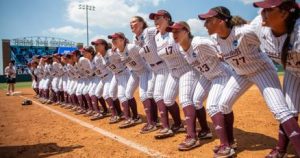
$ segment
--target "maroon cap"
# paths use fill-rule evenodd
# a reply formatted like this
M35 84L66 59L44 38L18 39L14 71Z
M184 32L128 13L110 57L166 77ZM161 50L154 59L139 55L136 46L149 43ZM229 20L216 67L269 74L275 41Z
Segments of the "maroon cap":
M157 16L164 16L170 18L171 22L172 20L171 16L169 12L165 10L159 10L155 13L150 13L149 15L149 19L154 20L154 17Z
M95 52L93 47L91 46L87 46L85 47L80 49L81 52L87 52L94 53Z
M295 0L266 0L262 1L253 3L254 7L265 8L272 8L280 6L283 2L295 2Z
M228 8L222 6L218 6L218 7L211 8L208 12L203 14L199 14L198 16L200 20L206 20L207 18L216 17L220 19L225 20L231 19L231 17L232 17L230 12Z
M190 28L188 24L185 22L181 21L179 22L175 22L172 26L168 26L166 30L168 32L172 32L173 29L184 29L190 32Z
M107 43L104 39L98 39L96 40L91 42L92 45L104 44L108 44Z
M215 11L211 9L211 11L210 9L207 13L201 14L198 15L198 16L200 20L206 20L208 18L213 17L219 14Z
M125 37L124 33L120 32L117 32L111 35L108 35L108 39L122 38L125 39Z

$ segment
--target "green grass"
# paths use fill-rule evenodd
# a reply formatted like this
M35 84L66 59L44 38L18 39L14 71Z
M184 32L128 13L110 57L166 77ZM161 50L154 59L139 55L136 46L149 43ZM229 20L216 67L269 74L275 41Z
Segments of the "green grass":
M30 88L32 83L33 82L17 82L15 86L16 90L18 88ZM7 84L5 83L0 83L0 89L7 89Z

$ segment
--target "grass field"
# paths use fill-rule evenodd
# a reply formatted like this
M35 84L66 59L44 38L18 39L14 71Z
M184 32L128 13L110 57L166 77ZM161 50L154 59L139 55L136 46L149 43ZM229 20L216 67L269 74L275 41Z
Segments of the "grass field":
M18 88L27 88L31 87L31 82L17 82L15 87L17 91ZM7 84L5 83L0 83L0 89L6 89L7 88Z

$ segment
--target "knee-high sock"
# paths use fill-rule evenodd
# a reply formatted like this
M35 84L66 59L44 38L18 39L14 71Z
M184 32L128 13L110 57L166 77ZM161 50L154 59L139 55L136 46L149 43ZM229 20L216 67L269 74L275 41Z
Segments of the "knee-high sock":
M114 102L112 98L110 98L110 97L106 99L106 101L108 105L111 112L112 116L116 116L117 114L116 110L114 106Z
M187 132L188 136L192 137L190 138L194 138L198 137L196 135L196 111L194 105L189 105L185 107L184 106L183 111L185 115L185 119L187 127Z
M118 116L119 114L119 117L122 113L122 112L119 99L117 99L113 101L115 103L113 104L116 110Z
M298 124L295 118L294 117L289 119L288 120L281 124L284 130L284 131L288 137L293 147L296 152L298 157L300 157L300 129Z
M83 95L77 95L78 102L80 107L83 109L85 109L83 98Z
M174 124L177 126L181 125L181 120L180 116L179 105L175 102L173 105L168 107L167 105L167 108L171 115L174 121Z
M167 108L163 100L160 100L157 102L157 106L160 114L160 119L163 127L165 128L169 128L169 125L168 112Z
M103 112L107 113L108 111L106 104L106 103L103 97L99 97L101 98L98 98L98 100L100 103L102 107L103 111Z
M200 108L202 109L196 110L196 116L200 125L202 131L208 131L210 130L207 123L207 120L205 107Z
M224 116L226 127L225 125L227 134L229 144L230 144L234 143L234 139L233 128L234 120L234 116L233 112L232 112L228 114L224 114Z
M99 113L100 113L100 109L98 105L98 98L94 95L92 95L91 98L92 104L94 111L98 112Z
M152 111L151 107L152 109L151 104L151 100L149 99L147 99L143 101L144 109L146 115L147 123L151 125L153 125L153 121L154 123L152 116L151 110Z
M152 121L158 123L158 110L157 105L154 99L153 98L149 99L151 100L151 111Z
M123 101L121 104L122 106L125 119L129 119L130 117L130 112L129 105L128 101Z
M224 115L220 112L216 114L211 117L212 120L215 128L215 131L220 140L222 146L223 145L229 146L228 138L227 135L225 122L224 117Z
M91 98L89 95L90 94L86 94L84 95L88 108L88 110L92 110L94 111L97 109L93 109Z
M134 119L138 118L137 104L135 98L131 98L133 99L129 99L128 102L130 108L132 113L132 118Z

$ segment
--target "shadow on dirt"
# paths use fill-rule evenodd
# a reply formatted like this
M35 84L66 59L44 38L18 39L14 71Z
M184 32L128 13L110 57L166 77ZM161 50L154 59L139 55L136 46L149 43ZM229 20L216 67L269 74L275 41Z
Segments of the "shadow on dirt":
M64 146L59 146L55 143L42 143L40 144L29 145L9 146L1 146L0 149L0 154L2 158L44 158L49 157L55 155L61 154L73 151L75 149L81 148L84 147L80 145Z

